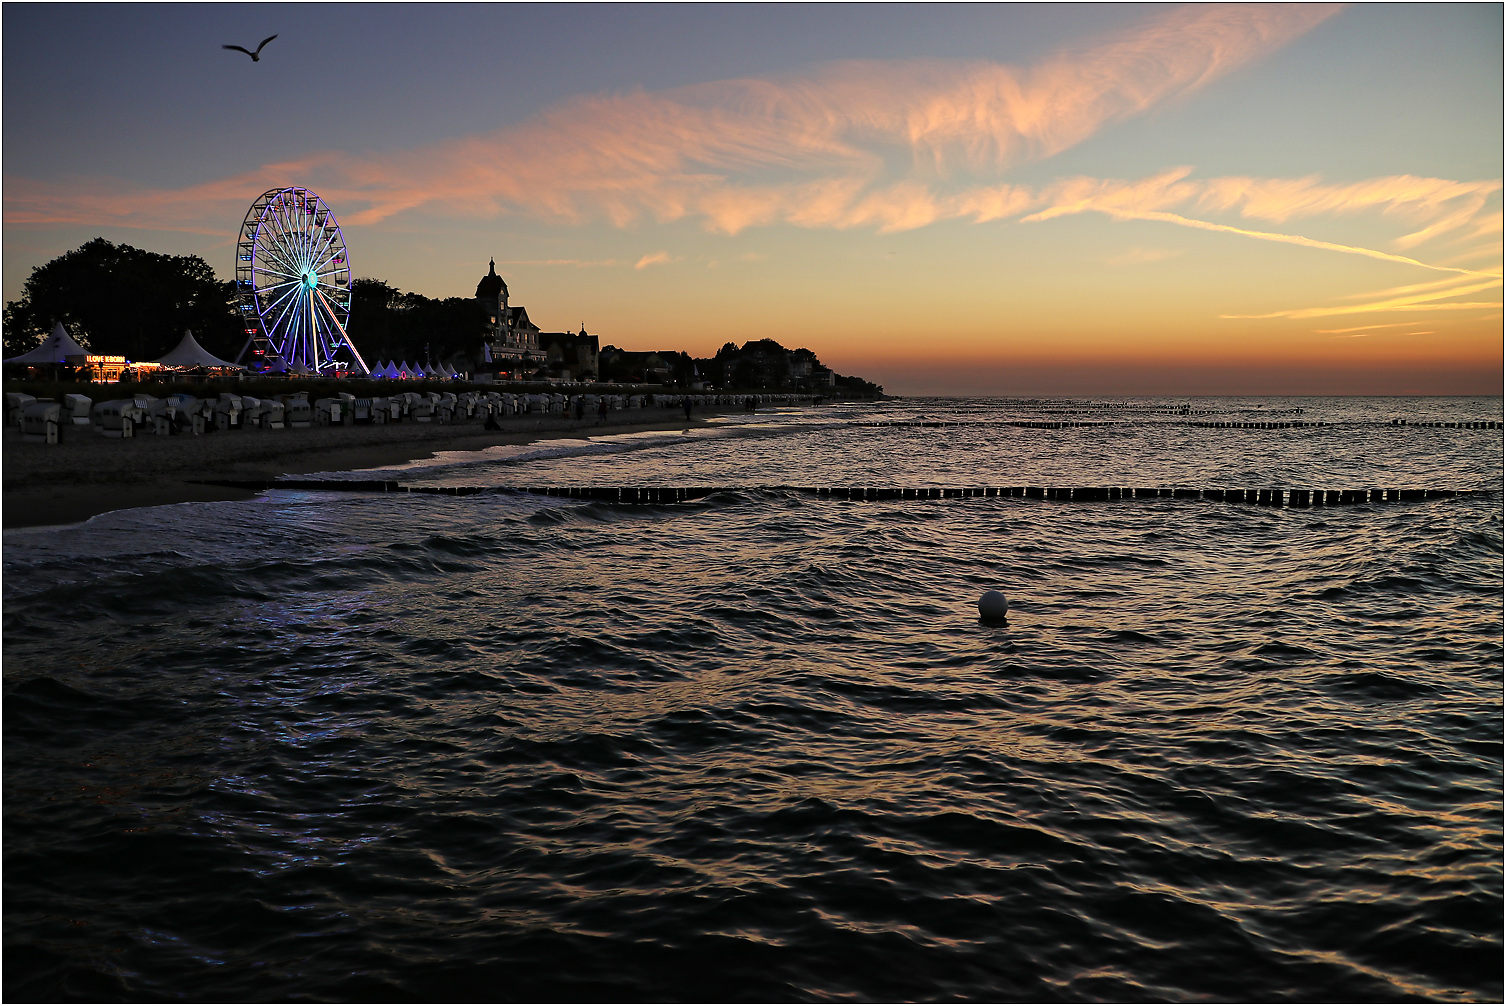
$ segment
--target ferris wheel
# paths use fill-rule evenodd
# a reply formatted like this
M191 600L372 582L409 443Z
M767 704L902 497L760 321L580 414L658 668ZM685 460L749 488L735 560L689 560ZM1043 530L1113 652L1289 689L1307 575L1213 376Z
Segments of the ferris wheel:
M243 222L237 245L236 281L240 315L247 338L239 360L279 371L301 368L322 375L370 372L346 332L351 300L351 274L343 235L333 212L315 192L301 187L270 188L253 203Z

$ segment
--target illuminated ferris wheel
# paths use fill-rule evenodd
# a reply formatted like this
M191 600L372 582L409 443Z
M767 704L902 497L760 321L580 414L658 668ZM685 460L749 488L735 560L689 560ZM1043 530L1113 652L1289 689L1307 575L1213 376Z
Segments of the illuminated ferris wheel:
M317 194L300 186L267 190L253 203L244 220L237 245L236 280L240 314L247 339L239 360L255 368L276 371L305 370L322 375L370 372L346 332L351 302L351 273L342 232L332 211Z

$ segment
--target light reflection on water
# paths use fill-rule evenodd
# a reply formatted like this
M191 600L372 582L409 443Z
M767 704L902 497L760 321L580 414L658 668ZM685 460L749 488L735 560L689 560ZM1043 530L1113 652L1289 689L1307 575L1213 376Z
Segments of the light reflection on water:
M111 514L76 529L5 537L7 923L16 949L5 979L14 999L113 988L117 997L468 996L503 979L515 998L1153 998L1499 998L1501 517L1498 497L1296 511L1169 499L1086 505L1000 498L856 504L747 489L686 505L635 508L506 495L448 498L276 491L256 500ZM1379 470L1416 483L1490 487L1501 480L1500 432L1356 427L1335 431L1075 430L780 428L800 415L673 441L641 435L623 450L413 468L403 477L466 484L797 484L819 477L905 484L1110 484L1220 483L1252 473L1346 487ZM853 416L1012 414L965 401L844 410ZM1390 419L1397 403L1345 400L1305 407L1335 417ZM973 602L989 586L1011 596L1008 625L981 626Z

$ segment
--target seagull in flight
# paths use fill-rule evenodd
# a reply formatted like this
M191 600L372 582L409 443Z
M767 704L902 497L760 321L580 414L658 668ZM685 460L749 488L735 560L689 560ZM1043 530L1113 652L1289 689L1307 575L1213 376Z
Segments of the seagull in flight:
M242 52L250 56L253 62L259 61L261 51L267 44L278 36L275 34L263 40L254 52L243 47L235 45L223 45L222 49L234 50Z

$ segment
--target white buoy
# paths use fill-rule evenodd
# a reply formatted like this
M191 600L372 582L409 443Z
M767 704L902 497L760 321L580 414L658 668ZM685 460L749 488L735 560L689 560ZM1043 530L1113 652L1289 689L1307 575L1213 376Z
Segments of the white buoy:
M996 590L989 590L982 595L978 602L978 607L980 618L987 619L1002 619L1006 617L1008 612L1008 601L1004 594Z

